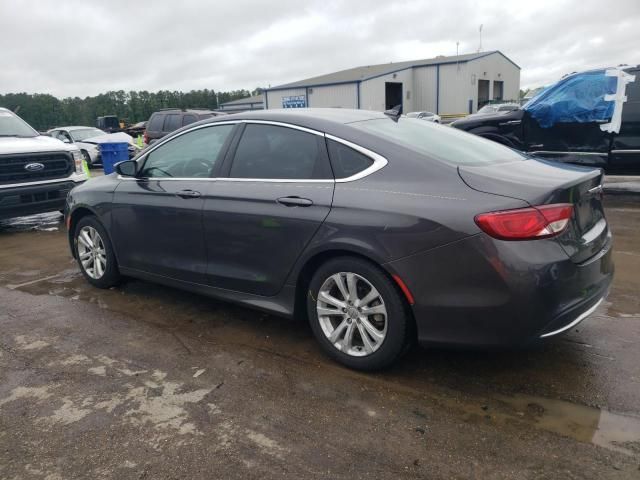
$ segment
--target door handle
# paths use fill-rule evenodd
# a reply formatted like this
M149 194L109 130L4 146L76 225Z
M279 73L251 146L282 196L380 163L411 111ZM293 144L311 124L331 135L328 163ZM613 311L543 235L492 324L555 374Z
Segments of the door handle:
M176 193L176 195L182 198L197 198L201 197L201 193L197 191L194 191L189 189L185 189L180 191Z
M288 207L293 207L298 206L303 207L307 207L313 205L313 201L309 199L295 196L288 196L286 197L281 197L276 200L278 203Z

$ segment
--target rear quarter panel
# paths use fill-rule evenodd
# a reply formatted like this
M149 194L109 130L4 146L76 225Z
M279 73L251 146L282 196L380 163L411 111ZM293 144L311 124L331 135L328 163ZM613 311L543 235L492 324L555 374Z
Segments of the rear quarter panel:
M327 218L308 246L288 279L288 283L295 284L298 272L310 258L322 252L334 250L344 250L365 256L380 265L453 242L481 232L473 220L476 214L489 211L528 206L524 201L475 191L462 182L455 167L443 164L408 150L379 144L366 146L389 159L388 165L369 176L353 182L336 183L332 208Z

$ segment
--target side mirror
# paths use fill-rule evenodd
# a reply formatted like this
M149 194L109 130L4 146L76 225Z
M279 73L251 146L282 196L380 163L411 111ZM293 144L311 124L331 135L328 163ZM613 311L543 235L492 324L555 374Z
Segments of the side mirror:
M71 140L70 139L66 137L62 137L61 140L64 142L62 143L70 144L71 142Z
M128 161L123 161L116 164L114 168L116 172L120 175L130 177L134 177L137 173L137 162L132 160L126 160Z

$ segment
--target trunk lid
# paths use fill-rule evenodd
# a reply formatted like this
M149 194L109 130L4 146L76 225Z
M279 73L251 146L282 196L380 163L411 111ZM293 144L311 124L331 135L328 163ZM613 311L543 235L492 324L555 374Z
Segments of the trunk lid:
M600 252L607 242L609 233L602 202L602 190L603 174L602 170L566 165L531 159L523 161L477 166L459 166L458 170L460 177L470 188L487 193L523 200L533 206L563 203L573 204L574 210L568 229L554 239L558 241L572 260L577 263L581 263Z

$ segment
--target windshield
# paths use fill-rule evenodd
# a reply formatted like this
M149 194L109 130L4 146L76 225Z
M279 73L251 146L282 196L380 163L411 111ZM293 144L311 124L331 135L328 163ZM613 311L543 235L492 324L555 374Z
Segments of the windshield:
M398 122L388 119L378 119L349 123L350 126L370 133L429 157L456 166L477 166L525 160L524 156L511 149L489 140L456 129L409 118L401 118Z
M38 136L38 133L19 117L11 112L4 110L0 110L0 137L33 137Z
M69 133L72 138L74 142L81 141L90 138L104 135L105 133L101 130L94 128L89 128L85 129L81 129L69 131Z

